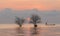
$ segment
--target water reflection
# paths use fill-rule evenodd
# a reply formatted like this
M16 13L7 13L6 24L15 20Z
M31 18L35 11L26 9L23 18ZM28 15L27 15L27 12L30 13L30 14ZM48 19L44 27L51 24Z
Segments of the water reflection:
M40 33L39 29L34 27L33 29L32 27L30 31L31 33L30 32L31 36L40 36L40 35L39 31Z
M27 28L23 27L19 28L18 26L18 28L8 29L0 29L0 36L60 36L60 28L59 30L60 27L39 27L35 28L31 27L29 28L25 27Z
M35 28L34 26L34 28L30 28L30 30L29 30L25 28L25 29L21 27L22 28L17 28L16 31L17 35L15 36L40 36L40 29L39 28Z
M22 27L19 27L16 29L17 31L16 30L17 36L24 36L24 31Z

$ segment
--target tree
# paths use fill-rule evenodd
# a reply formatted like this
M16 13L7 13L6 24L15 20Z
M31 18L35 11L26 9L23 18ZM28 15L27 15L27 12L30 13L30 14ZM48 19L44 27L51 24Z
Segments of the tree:
M22 18L22 19L18 17L16 17L15 23L17 23L21 28L22 26L23 22L24 24L25 19Z
M30 17L30 20L31 18L30 23L33 23L35 28L36 26L37 28L37 23L41 23L41 18L37 15L35 14Z

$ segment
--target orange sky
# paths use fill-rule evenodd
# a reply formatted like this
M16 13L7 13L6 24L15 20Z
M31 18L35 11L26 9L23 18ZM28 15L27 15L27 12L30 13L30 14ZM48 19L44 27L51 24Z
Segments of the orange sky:
M60 10L60 0L0 0L0 9L9 8L20 10L23 9L21 10L27 9L31 9L36 8L40 10Z

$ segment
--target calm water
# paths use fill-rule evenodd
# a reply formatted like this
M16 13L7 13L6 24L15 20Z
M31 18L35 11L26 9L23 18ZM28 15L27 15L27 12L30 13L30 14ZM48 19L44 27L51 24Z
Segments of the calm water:
M15 27L17 28L9 29L0 29L0 36L60 36L60 27L39 27L35 28L33 27L25 28L27 27L23 27L19 28L21 27Z

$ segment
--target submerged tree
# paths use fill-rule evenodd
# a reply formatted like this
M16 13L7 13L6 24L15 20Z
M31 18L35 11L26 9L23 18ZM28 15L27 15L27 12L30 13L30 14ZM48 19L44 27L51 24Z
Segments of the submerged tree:
M16 17L15 23L17 23L21 28L22 26L23 22L24 24L25 19L22 18L22 19L18 17Z
M37 23L41 23L41 19L38 15L34 14L36 15L32 15L30 18L30 20L31 18L30 23L33 23L35 28L36 26L37 28Z

